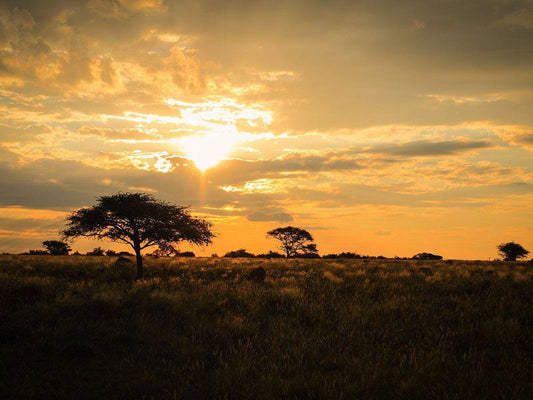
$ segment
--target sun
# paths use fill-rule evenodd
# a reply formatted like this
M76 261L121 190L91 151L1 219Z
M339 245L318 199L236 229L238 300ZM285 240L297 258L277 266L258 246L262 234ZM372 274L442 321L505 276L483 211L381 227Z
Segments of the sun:
M194 163L199 170L204 171L216 165L220 162L228 157L231 152L241 140L233 134L219 134L211 133L198 136L191 136L183 137L177 141L184 152L186 157Z

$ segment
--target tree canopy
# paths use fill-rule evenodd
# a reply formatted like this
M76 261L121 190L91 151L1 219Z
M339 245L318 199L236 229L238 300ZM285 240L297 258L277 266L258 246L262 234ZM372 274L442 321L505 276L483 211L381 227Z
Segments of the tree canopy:
M425 260L442 260L443 257L439 255L432 254L432 253L423 252L421 253L415 254L412 258L412 259Z
M251 258L255 257L255 255L246 251L246 249L242 248L244 249L240 249L232 251L227 252L224 256L226 258Z
M498 246L499 253L503 257L505 261L516 261L517 258L522 258L526 257L530 252L519 244L514 242L509 242L507 243L503 243Z
M279 249L283 251L287 258L294 257L304 254L305 255L310 255L319 253L313 241L314 239L310 233L304 229L296 227L288 226L286 227L281 227L267 232L267 235L272 237L280 241Z
M135 252L137 260L137 279L141 279L143 275L142 256L140 251L151 246L164 246L185 241L198 245L209 245L214 235L211 231L211 223L201 218L192 217L188 211L188 207L175 205L155 199L152 195L143 193L120 193L115 195L98 197L96 205L80 209L72 213L67 219L67 227L62 233L65 238L86 237L91 237L123 243L132 247Z
M54 240L50 240L42 242L42 244L47 250L50 255L68 255L71 250L72 250L70 246L66 243L62 241Z

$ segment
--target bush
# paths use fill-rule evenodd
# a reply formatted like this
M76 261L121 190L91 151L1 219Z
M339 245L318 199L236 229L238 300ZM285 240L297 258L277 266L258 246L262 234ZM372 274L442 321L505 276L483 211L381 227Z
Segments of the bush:
M195 253L191 251L186 251L184 252L176 252L175 255L177 257L195 257Z
M37 249L39 250L28 250L30 251L26 254L33 255L51 255L48 252L48 251Z
M267 253L259 254L255 257L260 258L264 258L268 259L277 258L285 258L285 256L284 255L277 252L270 251Z
M224 256L224 257L229 258L253 258L256 256L253 254L248 252L244 249L240 249L238 250L227 252Z
M87 252L86 255L91 256L102 256L105 254L105 250L100 247L96 247L91 251Z
M311 259L315 259L320 258L320 255L316 253L299 253L293 257L296 258Z
M412 259L423 260L442 260L443 257L439 255L436 255L431 253L427 253L423 252L424 253L419 253L413 256Z
M335 254L335 253L324 255L323 258L330 259L344 258L349 259L358 259L362 258L362 256L356 253L352 252L341 252L343 253Z

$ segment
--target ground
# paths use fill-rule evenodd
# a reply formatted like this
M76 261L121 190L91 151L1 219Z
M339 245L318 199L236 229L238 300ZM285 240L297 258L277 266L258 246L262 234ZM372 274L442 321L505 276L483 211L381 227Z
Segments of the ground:
M533 264L529 262L487 262L376 260L268 260L207 258L185 259L146 259L146 280L133 283L134 267L130 265L115 266L113 257L0 256L0 398L119 398L152 399L253 398L257 399L360 398L458 399L469 398L532 398L533 390ZM258 284L245 278L257 265L266 269L266 281Z

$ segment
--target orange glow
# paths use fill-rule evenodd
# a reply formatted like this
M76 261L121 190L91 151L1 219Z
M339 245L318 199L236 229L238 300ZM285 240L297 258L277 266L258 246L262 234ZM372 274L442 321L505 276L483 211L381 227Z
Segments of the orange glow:
M197 168L203 171L218 164L221 161L227 158L230 153L241 140L238 135L230 134L208 134L199 136L188 136L180 139L178 143L184 152L187 158L194 162Z

